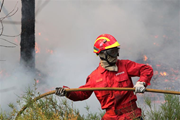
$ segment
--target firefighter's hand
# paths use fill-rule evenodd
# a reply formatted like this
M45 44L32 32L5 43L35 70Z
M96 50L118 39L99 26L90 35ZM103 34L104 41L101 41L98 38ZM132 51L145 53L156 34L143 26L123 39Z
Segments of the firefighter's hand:
M66 94L66 90L64 88L60 87L56 87L55 94L59 96L65 96Z
M137 82L134 87L135 89L135 94L138 93L144 93L146 88L145 89L145 84L147 83L144 82Z

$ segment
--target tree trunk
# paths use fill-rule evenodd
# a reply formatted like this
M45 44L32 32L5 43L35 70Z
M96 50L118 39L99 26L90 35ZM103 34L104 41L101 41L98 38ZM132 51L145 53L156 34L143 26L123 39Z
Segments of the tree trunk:
M35 0L21 0L22 4L22 11L21 28L21 40L20 44L21 48L21 54L20 63L29 68L35 69Z

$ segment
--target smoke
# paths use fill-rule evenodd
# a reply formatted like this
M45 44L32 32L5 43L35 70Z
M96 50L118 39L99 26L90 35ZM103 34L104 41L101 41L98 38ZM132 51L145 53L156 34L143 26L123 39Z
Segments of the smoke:
M143 55L146 55L148 59L145 63L150 64L156 70L160 70L155 65L160 64L166 71L172 68L178 71L179 69L180 54L179 49L180 43L179 38L180 34L179 27L179 12L180 4L178 0L159 0L155 1L147 0L134 0L124 1L126 0L116 1L113 0L109 1L65 1L51 0L45 8L40 12L36 18L36 40L39 50L39 51L36 55L36 67L40 72L40 77L39 88L43 93L47 90L65 85L71 88L76 88L85 84L87 76L94 70L95 70L99 63L99 59L93 52L93 44L95 40L100 34L107 33L112 34L118 41L121 45L120 54L120 59L129 59L138 62L143 62ZM20 92L27 86L33 83L34 75L24 73L24 69L16 69L19 64L19 53L20 55L19 47L10 50L6 48L1 48L0 59L5 59L6 61L0 61L1 69L2 70L9 74L9 76L1 77L1 89L10 88L17 88L10 91L1 93L1 107L6 108L9 101L14 102ZM85 108L86 104L90 105L90 110L98 113L100 106L94 94L86 101L75 102L75 106L80 109L81 114L85 114ZM180 84L179 80L179 71L176 75L178 78L173 84L171 82L164 84L164 77L158 77L155 83L151 82L152 85L149 88L165 89L166 85L173 87L174 83L176 85L174 90L180 90L176 87ZM12 19L19 21L21 20L20 10ZM17 32L7 27L8 31L16 33ZM10 6L10 2L6 2L5 6ZM139 78L133 78L134 83ZM20 42L20 37L15 38ZM20 26L16 26L19 30L20 30ZM10 95L12 99L8 99Z

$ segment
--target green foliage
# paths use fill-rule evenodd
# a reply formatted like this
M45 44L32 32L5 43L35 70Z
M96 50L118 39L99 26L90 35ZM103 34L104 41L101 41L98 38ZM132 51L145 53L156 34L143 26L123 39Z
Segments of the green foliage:
M158 107L160 108L158 109L152 106L152 104L151 99L147 97L145 98L145 102L148 106L150 109L151 110L147 111L146 116L148 119L149 120L180 120L180 101L179 96L167 94L164 95L165 102L164 103L160 103L162 104Z
M73 103L68 102L68 101L66 98L58 97L54 95L50 95L40 99L37 101L33 102L33 99L41 94L38 91L37 93L37 89L36 80L33 89L29 88L27 88L25 93L21 98L20 96L18 102L17 100L18 107L19 105L21 109L26 103L28 106L22 113L18 118L18 120L61 120L97 120L101 119L103 112L100 112L100 114L95 113L91 113L90 110L89 106L84 107L87 111L87 115L80 115L79 110L73 107ZM1 110L0 113L0 120L10 120L14 119L19 111L17 109L11 102L9 105L9 106L12 110L12 112L8 113L6 113Z
M7 114L1 110L0 113L0 120L7 120L8 118Z
M84 120L96 120L102 118L105 113L105 111L101 111L101 109L99 113L94 113L90 112L90 106L86 105L85 108L87 112L87 113L86 117L82 116L86 119Z
M20 107L21 108L25 105L27 104L28 106L18 118L18 120L37 120L35 119L42 120L100 120L105 113L105 111L100 110L100 112L96 113L94 113L90 112L90 106L86 105L84 110L88 111L86 115L82 115L80 114L78 109L74 108L73 103L74 102L70 103L66 98L58 97L54 95L50 95L40 99L37 101L33 102L34 98L40 95L39 91L37 93L37 89L36 80L33 89L30 88L30 87L26 89L25 94L16 101L17 105L15 106L11 103L10 102L9 107L13 110L9 113L7 113L0 109L0 120L10 120L14 119L19 111L16 106ZM152 102L150 98L148 97L145 98L145 102L149 109L143 116L144 119L153 120L180 120L180 101L179 96L178 96L166 94L164 96L165 102L160 105L158 109L157 110L153 104L152 106Z

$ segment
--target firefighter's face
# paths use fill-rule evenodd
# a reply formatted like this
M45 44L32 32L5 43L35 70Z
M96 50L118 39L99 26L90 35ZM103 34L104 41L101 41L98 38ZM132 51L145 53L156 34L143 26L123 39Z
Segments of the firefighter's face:
M111 56L112 57L117 58L118 55L119 57L119 49L121 48L116 47L114 48L113 48L106 50L107 55Z
M117 58L119 55L119 48L115 47L117 48L112 48L101 52L99 55L101 59L105 60L111 65L112 65L116 64L117 60Z
M117 60L117 56L115 57L113 57L109 55L107 55L107 59L112 65L116 64Z

